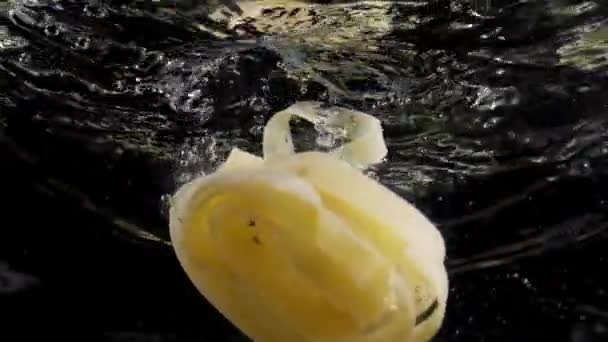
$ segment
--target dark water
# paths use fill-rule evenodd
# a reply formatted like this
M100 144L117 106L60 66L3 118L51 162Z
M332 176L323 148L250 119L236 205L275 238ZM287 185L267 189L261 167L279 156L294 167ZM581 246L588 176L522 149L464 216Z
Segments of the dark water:
M366 111L382 118L390 151L388 161L373 171L374 176L413 202L439 225L446 239L451 286L447 318L436 341L608 341L608 130L608 5L602 1L533 1L489 0L485 2L432 1L315 9L310 30L280 32L281 9L267 10L271 28L237 30L208 22L203 4L182 4L186 12L158 11L140 4L126 7L119 3L85 4L74 1L0 3L0 180L4 203L0 235L0 328L1 341L25 341L29 335L95 341L246 341L241 335L199 296L187 280L168 245L165 195L198 173L211 171L234 145L259 153L261 127L271 114L299 100L321 100ZM194 25L206 22L213 33L198 31ZM311 140L312 133L302 128L301 138Z

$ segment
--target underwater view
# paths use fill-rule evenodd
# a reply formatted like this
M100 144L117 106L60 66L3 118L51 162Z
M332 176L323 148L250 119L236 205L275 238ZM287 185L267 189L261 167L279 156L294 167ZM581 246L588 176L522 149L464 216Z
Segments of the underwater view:
M28 341L38 335L83 341L251 341L245 332L196 289L176 256L169 229L173 194L190 181L215 173L235 148L260 157L266 147L265 128L272 117L295 104L314 102L367 114L380 122L387 155L361 173L385 187L425 215L441 234L445 247L445 271L449 280L445 313L432 342L608 341L608 3L601 0L430 0L426 1L166 0L0 0L0 186L5 200L0 235L0 341ZM329 150L347 141L341 129L300 120L290 127L296 151ZM358 273L368 269L351 261ZM326 340L294 338L292 342ZM294 281L293 289L305 286Z

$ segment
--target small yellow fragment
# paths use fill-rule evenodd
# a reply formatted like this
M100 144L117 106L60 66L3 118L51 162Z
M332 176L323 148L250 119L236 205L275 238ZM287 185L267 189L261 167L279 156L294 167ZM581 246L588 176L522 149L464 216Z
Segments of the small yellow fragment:
M387 152L379 120L365 113L334 107L330 115L323 116L320 103L300 102L272 116L265 128L263 141L264 159L235 148L216 173L197 178L181 187L174 196L170 213L170 234L177 258L194 285L211 303L248 336L258 342L426 342L436 334L443 321L448 293L448 279L444 264L445 252L444 240L438 230L420 211L376 181L364 175L360 170L383 160ZM346 129L349 142L327 153L315 151L295 153L288 125L294 115L317 124L341 125Z

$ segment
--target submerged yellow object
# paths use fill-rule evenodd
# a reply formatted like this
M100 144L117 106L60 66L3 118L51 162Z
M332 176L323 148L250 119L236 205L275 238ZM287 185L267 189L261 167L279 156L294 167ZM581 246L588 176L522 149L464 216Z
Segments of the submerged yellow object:
M366 176L361 170L382 160L387 152L379 120L365 113L334 107L330 115L321 115L321 104L314 102L300 102L272 116L265 128L263 141L264 159L234 148L227 160L215 173L195 179L181 187L173 197L170 212L170 234L177 258L194 285L212 304L255 342L425 342L436 334L443 321L448 293L448 279L444 264L445 252L444 240L433 224L416 208L378 182ZM345 129L348 142L329 152L312 151L295 153L289 126L294 115L320 125L342 125Z

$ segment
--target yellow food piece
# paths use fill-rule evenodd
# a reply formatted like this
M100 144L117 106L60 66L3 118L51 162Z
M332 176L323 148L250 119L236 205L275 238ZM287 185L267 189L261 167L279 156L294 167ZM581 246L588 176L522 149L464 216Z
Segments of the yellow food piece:
M211 303L255 342L424 342L433 337L443 321L448 291L448 280L444 264L445 248L442 236L430 221L409 203L376 181L364 175L360 170L382 160L387 152L379 120L367 114L335 107L325 116L318 102L300 102L272 116L264 130L264 159L235 148L225 163L214 173L196 179L182 186L173 197L170 218L171 239L178 259L192 282ZM340 125L346 129L348 142L329 152L312 151L295 153L288 124L294 114L318 125Z

